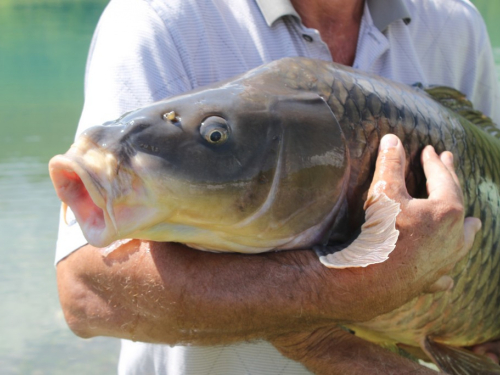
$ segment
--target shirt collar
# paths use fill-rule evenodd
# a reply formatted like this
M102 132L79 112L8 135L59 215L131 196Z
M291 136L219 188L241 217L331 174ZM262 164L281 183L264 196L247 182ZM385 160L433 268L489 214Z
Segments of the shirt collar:
M410 13L406 5L403 0L366 0L374 25L382 32L393 22L397 20L401 19L406 23L404 24L409 24L411 20Z
M381 31L385 30L389 24L401 18L407 25L411 20L410 13L403 0L366 0L375 26ZM256 0L257 3L268 25L271 27L275 21L284 16L294 16L300 20L300 17L289 0Z
M257 4L259 7L269 27L271 27L279 18L290 15L295 17L300 20L300 17L289 0L256 0Z

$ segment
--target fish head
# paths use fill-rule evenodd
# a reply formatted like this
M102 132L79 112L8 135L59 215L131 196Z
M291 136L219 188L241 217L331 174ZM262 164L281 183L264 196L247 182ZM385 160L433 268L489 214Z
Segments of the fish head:
M72 210L90 244L101 247L123 238L184 242L196 248L223 251L259 252L279 247L301 236L308 229L331 216L331 208L343 193L348 166L345 143L339 125L325 101L318 94L302 93L262 81L250 84L243 79L200 89L132 111L114 121L90 128L80 135L67 153L53 158L48 168L58 195Z

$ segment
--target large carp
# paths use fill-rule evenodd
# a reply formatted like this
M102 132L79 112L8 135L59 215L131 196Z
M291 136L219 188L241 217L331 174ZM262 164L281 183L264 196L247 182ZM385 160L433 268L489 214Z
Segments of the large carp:
M500 338L499 240L500 170L500 141L464 118L494 129L487 119L472 108L467 100L452 89L434 88L431 93L337 65L303 58L288 58L262 66L238 77L159 102L126 114L117 120L86 130L66 154L52 159L49 171L59 196L72 209L89 243L102 247L124 237L181 242L196 248L220 251L259 252L274 249L308 248L316 244L346 243L358 235L365 219L363 207L373 172L380 138L387 133L395 133L402 141L407 153L406 180L409 193L416 197L426 196L425 179L418 158L424 145L433 145L438 152L449 150L454 154L457 173L465 195L466 216L480 217L483 225L468 256L457 264L452 274L455 284L453 290L419 297L395 311L350 328L362 337L386 345L403 344L410 348L419 348L449 374L500 373L500 368L457 348ZM397 209L387 209L384 199L377 210L392 241L383 250L389 253L398 235L393 224ZM334 247L322 246L317 252L326 253ZM380 239L373 235L376 243L385 243L387 238ZM328 266L330 257L321 258ZM386 220L384 211L392 211Z

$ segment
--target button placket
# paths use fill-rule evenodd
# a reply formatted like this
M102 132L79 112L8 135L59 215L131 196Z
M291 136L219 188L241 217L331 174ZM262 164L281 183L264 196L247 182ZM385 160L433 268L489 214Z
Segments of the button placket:
M318 31L314 29L310 29L299 23L297 25L299 33L306 43L304 45L308 52L308 57L325 60L331 60L331 56L327 46L322 40Z
M311 35L306 34L302 34L303 39L308 42L311 43L314 41L313 37L309 36Z

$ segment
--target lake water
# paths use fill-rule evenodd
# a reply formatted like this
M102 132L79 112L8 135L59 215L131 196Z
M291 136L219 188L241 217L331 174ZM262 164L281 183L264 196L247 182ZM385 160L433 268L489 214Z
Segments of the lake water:
M2 241L0 249L0 374L116 374L116 364L119 351L119 341L107 338L83 340L73 335L66 326L58 301L53 263L59 204L48 177L47 164L50 157L65 150L71 142L83 100L83 75L86 56L93 30L106 1L100 0L36 1L0 0L0 234Z
M50 157L67 149L73 137L83 100L83 78L84 66L91 35L99 16L107 2L103 0L0 0L0 239L0 343L0 373L5 375L18 374L49 375L64 374L115 374L119 347L119 341L107 338L83 340L73 335L66 326L58 302L53 262L59 204L47 174L47 164ZM498 66L500 67L500 2L488 0L476 0L476 4L486 18Z

